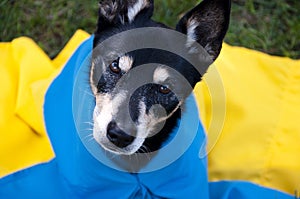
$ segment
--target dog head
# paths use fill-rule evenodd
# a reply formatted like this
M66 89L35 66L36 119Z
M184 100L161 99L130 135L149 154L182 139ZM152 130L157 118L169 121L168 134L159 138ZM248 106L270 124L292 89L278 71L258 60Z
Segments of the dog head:
M201 74L185 59L171 52L158 49L148 48L122 52L122 47L129 45L127 37L119 37L107 44L111 55L109 60L104 61L100 57L102 52L96 50L98 46L116 34L148 27L169 28L165 25L151 20L154 8L153 0L102 0L100 4L98 25L94 41L94 49L90 74L90 84L96 99L96 104L93 117L94 118L93 137L104 149L117 154L131 155L136 152L150 152L159 149L175 126L185 99L192 91L197 82L201 80ZM228 28L230 9L230 0L204 0L180 19L176 27L176 31L186 35L185 45L181 46L180 51L193 52L193 43L198 42L207 52L211 60L215 60L220 53L222 42ZM156 36L164 39L166 45L171 45L177 42L162 33ZM139 44L139 38L134 43ZM183 86L188 83L189 87Z

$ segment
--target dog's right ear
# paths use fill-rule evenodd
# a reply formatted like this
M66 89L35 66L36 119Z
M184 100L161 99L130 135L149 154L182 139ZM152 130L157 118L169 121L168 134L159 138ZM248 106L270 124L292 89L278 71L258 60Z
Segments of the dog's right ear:
M146 18L151 18L153 14L154 5L153 4L153 0L101 0L99 3L99 13L97 29L96 34L101 32L111 27L113 27L120 24L131 23L135 20L141 17Z

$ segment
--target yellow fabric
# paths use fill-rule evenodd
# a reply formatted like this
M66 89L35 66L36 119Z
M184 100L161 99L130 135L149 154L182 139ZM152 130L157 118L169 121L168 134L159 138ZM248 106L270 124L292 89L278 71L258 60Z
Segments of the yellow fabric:
M54 154L47 136L43 120L43 109L44 95L51 82L58 73L68 58L79 44L90 35L79 29L62 52L54 61L50 60L46 54L30 39L25 37L18 38L8 43L0 43L0 77L2 85L0 95L0 177L39 163L48 161L54 157Z
M195 91L201 111L201 116L208 133L208 148L209 176L211 181L226 180L246 180L283 191L292 194L300 190L300 70L300 60L271 56L255 51L239 47L234 47L224 44L220 56L205 76L203 81L197 85Z

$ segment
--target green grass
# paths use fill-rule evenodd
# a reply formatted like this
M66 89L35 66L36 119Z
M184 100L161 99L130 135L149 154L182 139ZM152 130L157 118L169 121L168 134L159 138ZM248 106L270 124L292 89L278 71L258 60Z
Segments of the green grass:
M233 5L231 25L230 26L230 30L227 35L226 40L229 43L233 45L239 45L266 52L270 54L286 56L293 58L300 58L300 0L247 0L245 1L235 0Z
M94 32L97 19L98 0L73 1L61 0L22 0L18 1L10 0L2 0L0 3L0 41L8 41L20 36L28 36L34 39L46 52L50 57L54 57L63 47L78 27L90 33ZM293 58L300 58L300 0L233 0L232 7L231 24L225 40L228 44L243 46L275 55L286 56ZM186 11L194 6L199 1L193 0L156 0L154 19L161 21L169 25L174 27L179 18Z

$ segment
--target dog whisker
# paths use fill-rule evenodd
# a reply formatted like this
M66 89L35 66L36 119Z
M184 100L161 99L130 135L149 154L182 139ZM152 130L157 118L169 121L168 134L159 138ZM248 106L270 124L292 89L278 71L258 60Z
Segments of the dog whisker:
M84 122L84 124L88 124L93 126L95 124L92 122Z
M93 134L92 133L84 137L84 140L91 141L94 139Z
M84 91L84 94L86 94L93 97L94 99L95 96L89 92L88 91Z
M142 145L140 149L140 150L144 155L145 153L145 155L147 158L149 162L151 159L150 154L149 156L150 151L147 146L143 145Z

